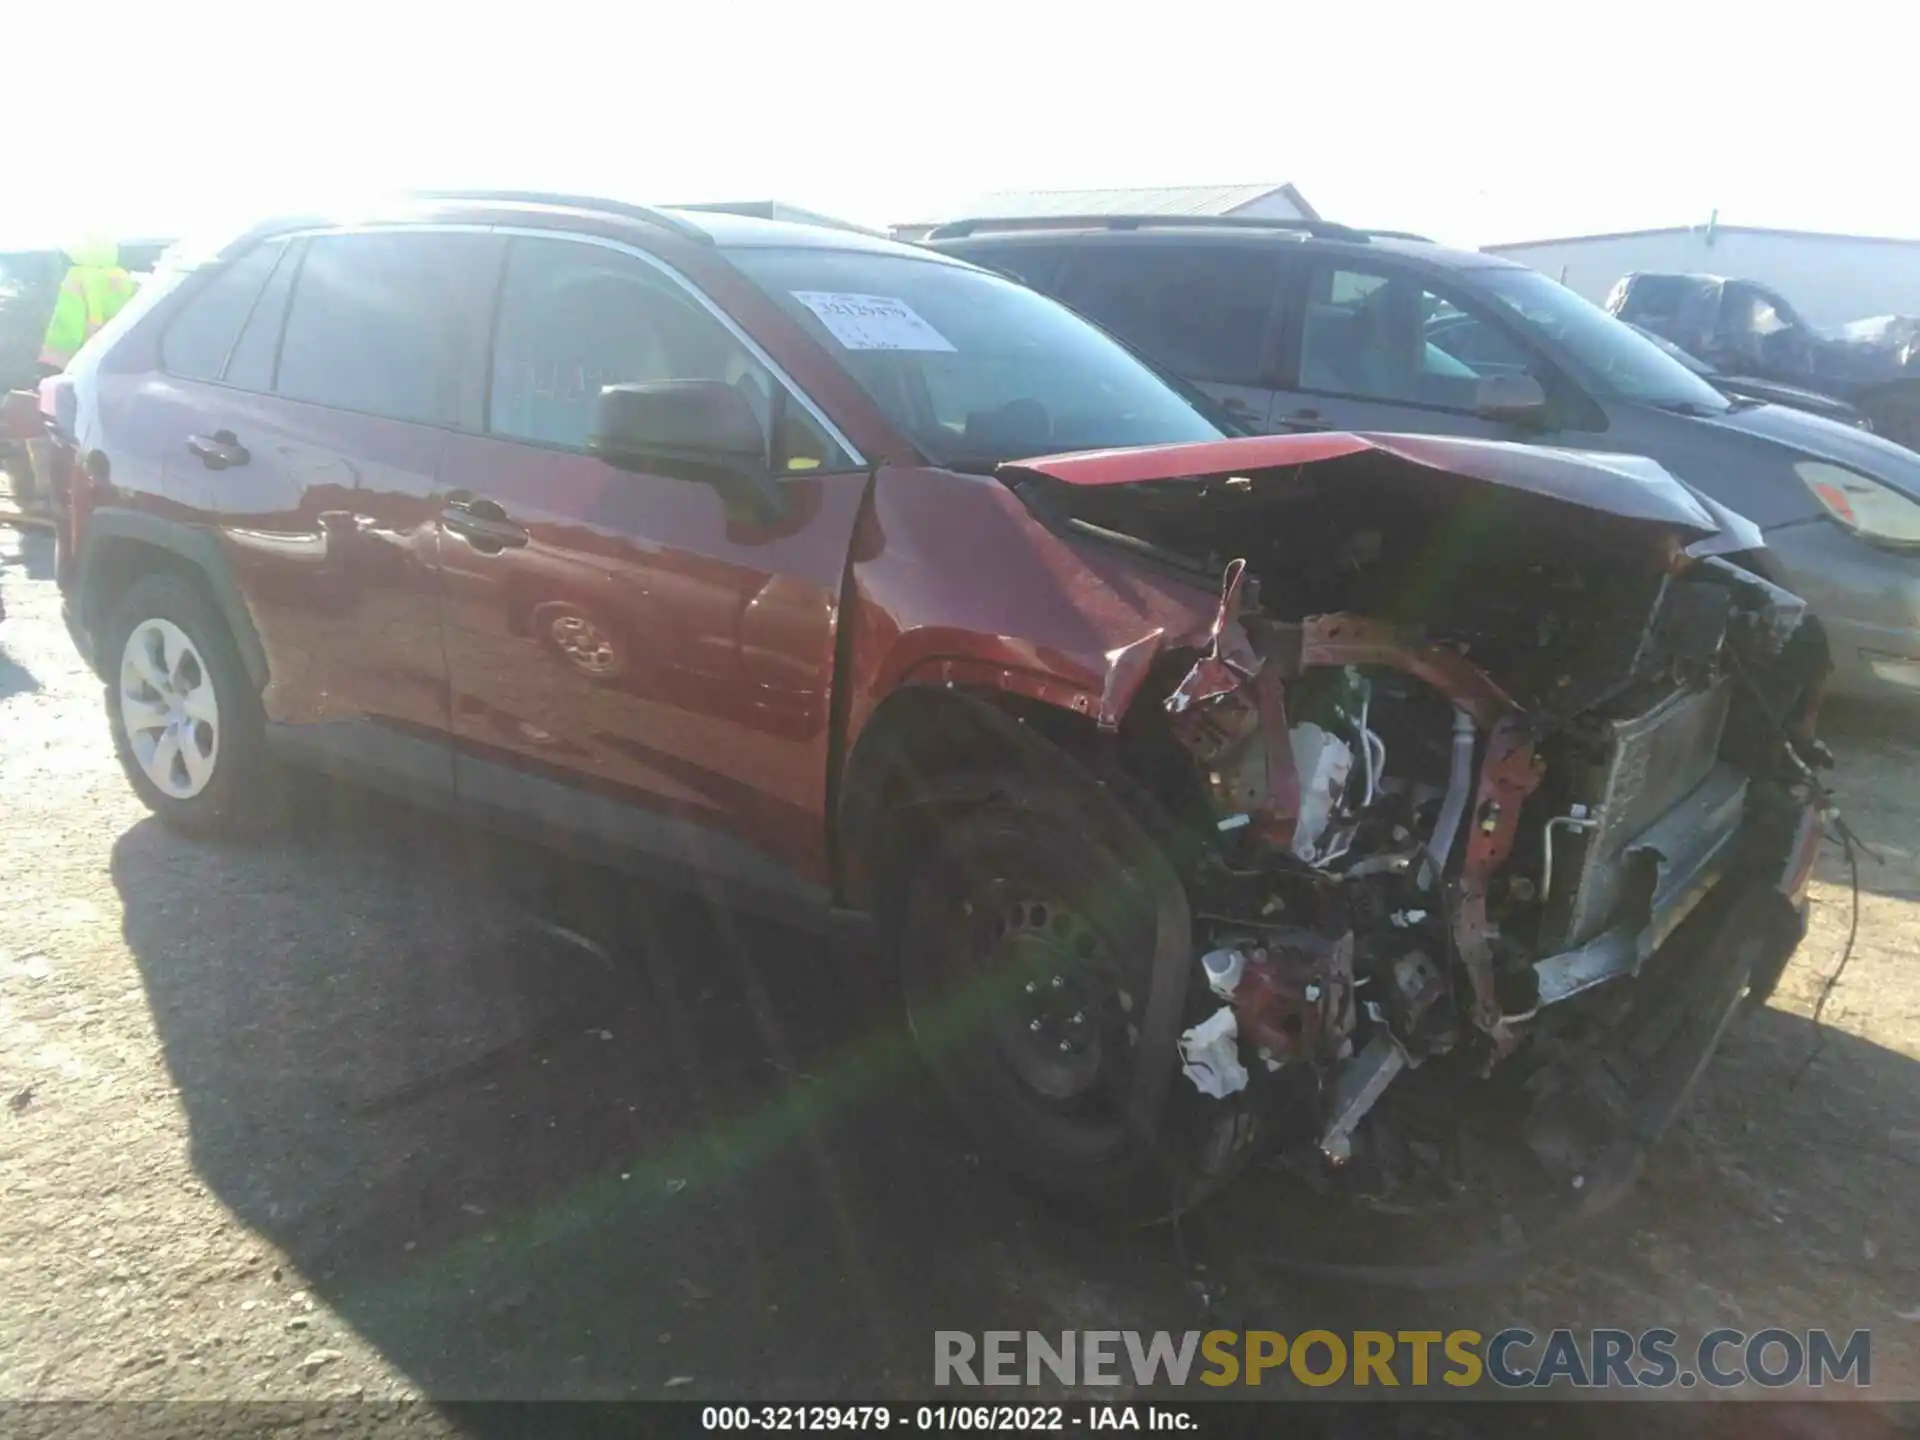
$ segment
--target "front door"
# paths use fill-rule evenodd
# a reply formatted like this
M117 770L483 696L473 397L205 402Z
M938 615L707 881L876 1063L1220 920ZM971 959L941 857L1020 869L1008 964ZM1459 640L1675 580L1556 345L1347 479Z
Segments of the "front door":
M1538 429L1525 430L1476 413L1476 392L1482 376L1526 373L1537 380L1551 400L1566 383L1503 325L1464 297L1444 295L1414 272L1368 261L1320 255L1300 275L1282 352L1283 388L1278 391L1269 417L1276 431L1344 430L1446 434L1547 444L1555 437Z
M775 901L816 903L827 877L824 838L831 682L841 585L868 477L704 296L638 250L583 238L513 237L501 275L484 435L453 437L441 467L440 551L459 790L473 804L619 845L684 879L716 878ZM619 468L586 452L587 424L601 385L665 379L719 379L738 387L772 431L768 450L785 499L785 516L771 523L742 512L711 484Z

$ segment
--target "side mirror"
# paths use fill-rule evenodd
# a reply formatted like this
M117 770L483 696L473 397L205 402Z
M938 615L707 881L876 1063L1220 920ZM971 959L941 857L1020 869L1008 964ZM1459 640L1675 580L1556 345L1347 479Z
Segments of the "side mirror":
M1548 424L1548 401L1544 389L1533 376L1525 374L1496 374L1481 377L1476 386L1475 411L1480 417L1521 426L1544 427Z
M730 500L737 500L765 522L784 514L787 501L768 469L768 439L749 402L731 385L719 380L668 380L616 384L603 387L595 400L586 440L589 451L607 462L625 469L649 471L710 484Z

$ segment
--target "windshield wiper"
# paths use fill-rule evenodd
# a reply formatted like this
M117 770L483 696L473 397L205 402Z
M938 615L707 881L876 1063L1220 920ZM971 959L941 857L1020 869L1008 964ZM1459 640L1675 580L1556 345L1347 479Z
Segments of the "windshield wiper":
M1734 407L1730 403L1726 409L1711 409L1692 401L1651 401L1653 407L1663 411L1692 418L1713 418L1726 413Z

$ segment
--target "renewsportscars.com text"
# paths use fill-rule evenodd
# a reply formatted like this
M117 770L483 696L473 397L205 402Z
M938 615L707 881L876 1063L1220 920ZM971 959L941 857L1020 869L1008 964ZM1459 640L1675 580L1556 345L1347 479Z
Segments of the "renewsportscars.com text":
M1484 1334L1478 1330L1234 1331L934 1332L935 1386L1108 1385L1246 1387L1295 1383L1312 1387L1470 1387L1599 1389L1782 1387L1870 1386L1871 1333L1861 1329L1842 1336L1823 1330L1712 1330L1686 1342L1675 1328L1555 1330L1542 1334L1514 1326Z

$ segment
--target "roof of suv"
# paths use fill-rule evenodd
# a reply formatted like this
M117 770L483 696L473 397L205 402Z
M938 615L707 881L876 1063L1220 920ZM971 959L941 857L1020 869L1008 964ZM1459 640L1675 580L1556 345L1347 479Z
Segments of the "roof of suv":
M703 232L714 243L724 248L772 247L800 247L896 254L921 259L929 258L926 249L858 231L794 221L703 210L671 209L660 212Z
M634 222L722 248L796 247L883 253L953 264L965 262L858 230L714 210L646 206L610 197L514 190L443 190L408 193L351 213L352 223L390 223L419 218L423 208L441 211L470 209L492 211L510 210L552 215L570 212ZM307 215L280 216L248 229L243 239L256 239L272 233L348 220L348 216Z
M1011 250L1033 240L1070 236L1083 241L1103 236L1133 237L1121 243L1208 244L1286 243L1359 254L1377 250L1423 260L1444 268L1526 268L1516 262L1483 252L1456 250L1407 232L1359 229L1329 222L1220 216L1095 216L963 221L936 228L924 242L934 248L963 248L975 254L1003 246Z

